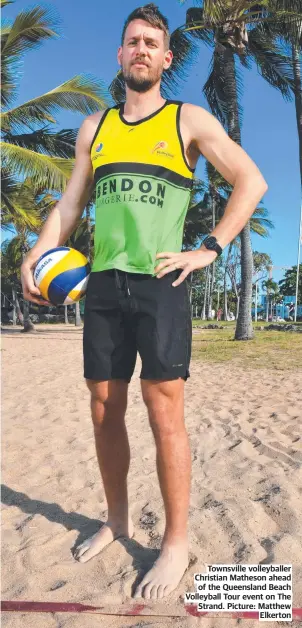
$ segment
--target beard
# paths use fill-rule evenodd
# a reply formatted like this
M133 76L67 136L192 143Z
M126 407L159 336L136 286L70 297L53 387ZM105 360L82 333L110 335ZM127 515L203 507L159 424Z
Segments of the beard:
M157 82L159 82L163 73L163 68L159 66L155 68L148 67L148 74L142 75L141 76L140 72L130 66L129 69L122 67L123 77L128 88L132 90L137 92L142 93L149 91Z

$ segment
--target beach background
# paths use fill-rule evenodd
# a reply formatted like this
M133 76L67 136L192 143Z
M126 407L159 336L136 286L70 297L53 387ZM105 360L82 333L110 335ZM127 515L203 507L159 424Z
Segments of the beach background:
M127 420L132 458L129 477L130 509L136 528L134 540L117 540L87 564L74 561L71 549L96 531L106 516L106 502L97 464L89 404L89 394L82 376L82 330L70 325L39 325L36 334L22 334L19 327L4 327L2 342L3 387L2 426L2 600L17 600L65 602L110 606L129 605L133 588L157 556L164 528L164 512L156 474L154 443L140 391L140 358L129 388ZM293 563L294 607L302 607L301 409L302 405L301 375L302 335L288 332L256 332L255 343L235 343L229 339L234 331L194 329L190 380L186 384L185 416L192 451L192 485L189 523L190 537L190 566L177 590L157 608L170 612L183 610L182 595L194 589L193 574L214 563ZM252 620L182 617L177 619L149 617L122 617L95 615L2 613L4 628L100 627L107 628L169 626L220 628L242 625L246 628L260 624ZM264 624L269 627L279 625L274 621ZM232 346L232 357L227 353Z

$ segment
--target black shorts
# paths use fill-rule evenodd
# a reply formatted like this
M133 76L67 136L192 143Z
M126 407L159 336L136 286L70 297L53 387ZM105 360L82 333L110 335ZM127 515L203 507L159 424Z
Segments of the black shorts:
M186 380L189 376L189 365L191 354L192 328L191 319L191 309L189 300L187 279L178 286L173 288L172 284L182 271L171 272L159 279L151 275L130 273L114 269L100 272L92 272L88 282L85 305L83 345L84 353L84 378L98 380L124 379L129 382L133 373L138 351L142 361L141 379L151 379L172 380L180 377Z

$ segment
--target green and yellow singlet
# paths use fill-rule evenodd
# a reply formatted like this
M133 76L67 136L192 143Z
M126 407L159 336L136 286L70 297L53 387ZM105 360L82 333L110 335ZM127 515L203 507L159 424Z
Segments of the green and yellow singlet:
M96 190L95 256L92 271L100 271L115 268L124 271L154 275L157 253L165 251L181 252L184 222L188 207L194 172L187 163L180 131L180 112L182 103L175 101L167 101L160 109L151 115L136 122L127 122L123 116L123 104L106 110L99 124L91 145L91 154Z

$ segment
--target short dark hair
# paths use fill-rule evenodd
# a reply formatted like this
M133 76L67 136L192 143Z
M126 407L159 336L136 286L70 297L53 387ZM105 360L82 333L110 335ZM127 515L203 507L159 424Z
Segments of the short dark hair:
M153 2L146 5L138 8L133 11L132 12L125 21L122 33L122 44L124 43L124 39L126 30L128 26L132 21L140 19L145 21L155 28L161 29L164 33L164 39L166 47L168 50L170 39L169 28L167 19L159 10L157 6Z

